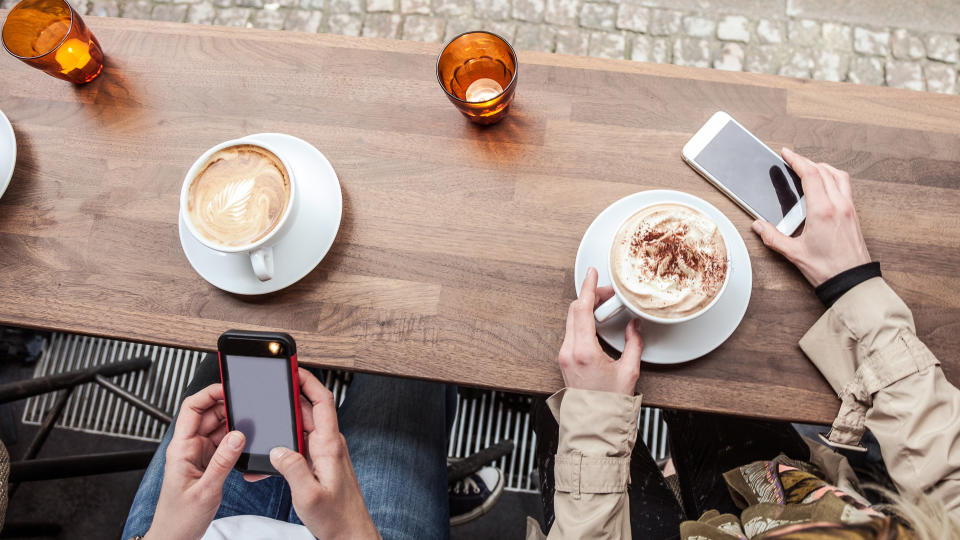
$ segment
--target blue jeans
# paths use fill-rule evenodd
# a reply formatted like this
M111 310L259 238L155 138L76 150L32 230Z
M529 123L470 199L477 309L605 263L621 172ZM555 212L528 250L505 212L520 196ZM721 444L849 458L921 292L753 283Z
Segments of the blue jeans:
M365 502L375 525L384 539L449 539L449 514L446 472L447 437L454 418L456 406L456 388L437 383L363 374L355 374L347 396L338 411L339 427L347 442L348 449ZM289 486L282 477L271 477L256 483L246 482L238 471L232 471L224 483L222 501L214 519L238 515L257 515L297 524L301 523L292 505ZM161 488L166 452L172 433L172 428L165 435L144 475L133 502L124 529L122 539L144 534L150 528ZM199 368L185 395L219 380L214 357L208 357Z

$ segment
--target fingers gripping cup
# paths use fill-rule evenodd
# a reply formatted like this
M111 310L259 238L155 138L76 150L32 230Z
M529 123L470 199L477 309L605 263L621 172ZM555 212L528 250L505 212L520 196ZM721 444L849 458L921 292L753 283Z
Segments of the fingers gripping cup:
M269 281L274 275L274 259L273 246L286 228L295 200L295 180L291 169L280 155L265 145L238 140L225 142L210 149L199 158L188 171L181 192L180 211L191 234L209 248L226 253L249 253L252 270L260 281Z
M707 311L721 295L726 285L729 269L729 262L724 237L715 222L698 210L680 203L658 203L640 209L622 223L615 234L610 253L610 276L615 295L595 310L595 319L601 323L607 321L625 308L644 319L659 323L670 324L688 321Z

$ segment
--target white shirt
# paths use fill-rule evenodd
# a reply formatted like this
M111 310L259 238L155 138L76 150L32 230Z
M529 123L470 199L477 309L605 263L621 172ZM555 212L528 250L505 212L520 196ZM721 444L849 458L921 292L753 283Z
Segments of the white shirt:
M305 526L293 524L255 515L240 515L213 520L201 540L316 540Z

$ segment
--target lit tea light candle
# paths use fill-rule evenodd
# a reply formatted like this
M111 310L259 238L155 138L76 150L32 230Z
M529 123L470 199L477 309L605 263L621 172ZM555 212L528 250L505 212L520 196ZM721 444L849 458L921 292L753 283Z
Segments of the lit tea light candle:
M74 38L65 41L56 52L55 59L60 66L62 74L68 74L75 69L81 69L90 62L91 58L88 43Z
M501 85L494 80L487 78L481 78L470 84L466 90L465 95L466 101L475 103L491 100L503 92Z

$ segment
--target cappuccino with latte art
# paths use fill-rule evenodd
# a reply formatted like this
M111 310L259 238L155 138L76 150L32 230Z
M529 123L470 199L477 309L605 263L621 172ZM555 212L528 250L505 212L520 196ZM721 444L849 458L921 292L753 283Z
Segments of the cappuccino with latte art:
M279 158L267 149L253 144L242 144L221 149L212 154L194 177L188 188L186 202L186 215L198 233L208 242L230 248L235 248L256 243L271 233L282 219L290 203L291 195L291 184L288 172Z

